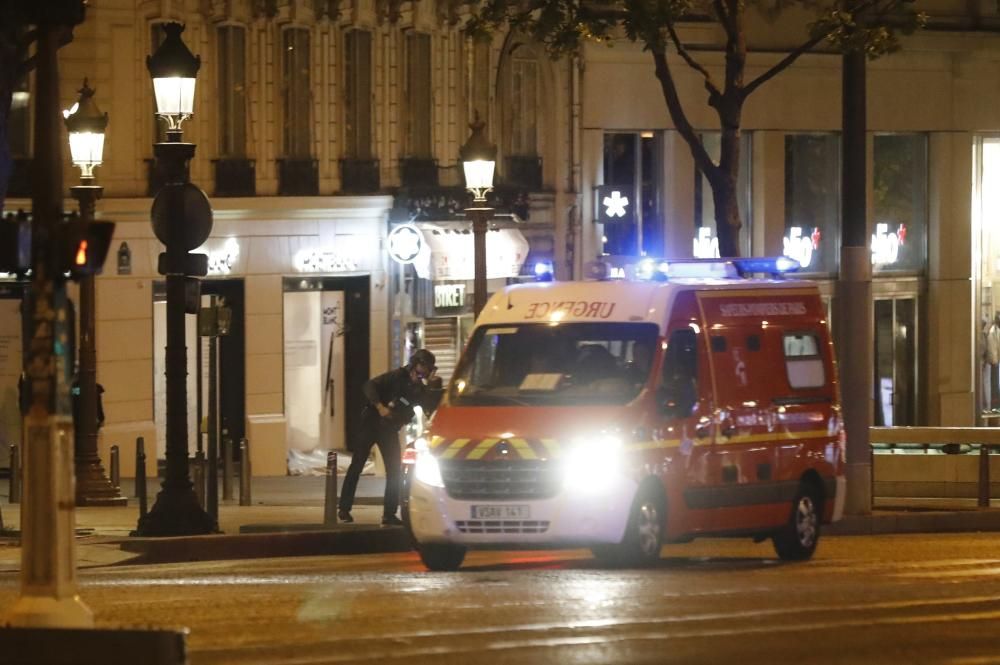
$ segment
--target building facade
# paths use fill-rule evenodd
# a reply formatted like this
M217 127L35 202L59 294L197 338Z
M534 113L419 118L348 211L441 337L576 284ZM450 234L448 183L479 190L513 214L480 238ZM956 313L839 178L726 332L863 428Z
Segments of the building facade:
M144 58L157 46L164 21L183 21L187 46L202 58L194 117L185 124L185 138L199 145L191 179L211 196L216 222L206 247L212 269L202 293L222 297L234 310L233 333L220 341L223 424L230 436L252 439L255 474L278 474L349 438L361 381L403 360L415 345L434 347L446 371L460 349L471 323L471 245L457 155L477 114L499 148L496 229L492 233L490 289L532 276L536 264L553 267L557 279L580 278L587 262L604 254L630 270L643 256L702 257L715 253L711 193L667 113L649 54L627 41L587 46L578 57L553 61L531 40L512 32L474 43L459 31L467 8L449 0L430 2L302 0L108 0L93 6L60 58L66 108L86 76L111 119L98 183L106 187L98 215L118 223L112 256L98 282L98 378L106 390L102 445L128 445L139 435L163 448L163 309L154 258L162 250L149 224L150 197L157 189L151 144L160 139ZM876 424L982 425L1000 405L1000 307L992 295L1000 277L997 192L1000 184L1000 22L961 3L925 3L932 28L903 39L903 50L868 64L869 198L874 280L872 407ZM740 191L743 253L797 257L831 302L839 269L841 57L823 52L806 55L751 96L743 116ZM750 22L748 78L763 71L805 35L805 15L755 14ZM718 149L718 119L706 103L700 76L670 54L683 103L710 152ZM192 449L195 445L208 350L191 319L189 338ZM712 24L685 24L680 34L712 71L722 71L721 35ZM639 204L626 220L602 222L596 192L615 187ZM424 252L419 260L392 250L391 233L404 226L417 230ZM8 209L17 207L32 149L27 139L14 141L19 164ZM23 130L29 137L30 113L11 117ZM30 99L30 81L15 99ZM66 160L66 183L77 177Z

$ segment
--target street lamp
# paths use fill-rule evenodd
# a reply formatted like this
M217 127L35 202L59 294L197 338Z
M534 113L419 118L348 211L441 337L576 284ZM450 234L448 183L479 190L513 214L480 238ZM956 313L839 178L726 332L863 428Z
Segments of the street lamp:
M497 147L490 143L484 132L485 124L475 112L474 121L469 125L472 132L469 138L460 150L467 188L473 195L473 206L465 210L472 222L474 239L474 316L478 317L486 302L486 240L487 224L493 213L493 209L486 206L486 193L492 191Z
M77 384L74 388L74 462L76 479L75 494L76 506L103 506L126 505L127 500L107 478L98 453L99 400L97 380L95 306L96 301L95 276L89 273L80 279L79 291L80 311L80 331L79 362ZM73 197L78 203L81 222L94 222L96 203L102 196L103 188L94 184L93 168L102 163L105 131L108 123L108 115L100 112L94 99L95 90L90 87L86 78L79 92L79 99L70 109L63 112L65 125L68 131L72 162L81 169L81 184L70 188Z
M153 80L158 115L167 122L167 141L154 144L156 167L164 183L153 202L151 216L154 233L167 249L159 255L158 272L167 278L167 338L165 358L166 398L166 465L165 478L152 509L140 519L135 534L141 536L170 536L218 532L217 521L200 506L189 472L187 424L187 353L185 335L185 314L197 312L200 282L193 277L207 275L207 255L188 253L206 241L212 230L212 211L205 193L190 182L188 166L195 153L195 144L182 142L181 123L193 114L195 79L201 60L191 53L180 38L185 26L178 23L166 23L161 25L166 35L158 50L147 58L147 67Z

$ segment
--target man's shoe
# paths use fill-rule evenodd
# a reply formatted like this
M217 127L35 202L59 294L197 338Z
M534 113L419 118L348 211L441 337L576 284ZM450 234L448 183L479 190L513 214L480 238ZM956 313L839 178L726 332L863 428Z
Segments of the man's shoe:
M381 526L403 526L403 521L398 518L394 515L389 516L384 516L381 521Z
M338 512L338 518L340 522L347 523L351 523L354 521L351 515L350 511L340 509Z

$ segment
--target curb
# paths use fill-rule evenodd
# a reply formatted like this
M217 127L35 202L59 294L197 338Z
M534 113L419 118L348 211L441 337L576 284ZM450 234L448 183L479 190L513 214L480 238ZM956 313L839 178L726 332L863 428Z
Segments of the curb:
M364 525L327 528L310 526L310 530L302 531L206 535L157 538L133 538L117 541L121 550L139 555L126 564L174 563L219 560L347 554L371 554L405 552L411 549L409 539L403 527L384 527Z
M841 521L823 526L824 535L876 535L922 533L940 533L1000 531L1000 510L994 509L943 511L877 511L869 515L855 516L845 516Z

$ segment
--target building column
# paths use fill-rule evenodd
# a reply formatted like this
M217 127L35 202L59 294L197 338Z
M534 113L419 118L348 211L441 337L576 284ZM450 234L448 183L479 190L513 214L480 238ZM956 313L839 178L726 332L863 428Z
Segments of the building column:
M785 232L785 180L784 176L785 160L785 133L777 131L756 131L752 133L751 154L752 165L751 184L752 194L751 217L751 247L753 255L762 256L780 256L783 252L783 239Z
M663 136L661 157L663 164L662 198L664 215L664 242L666 258L691 258L693 254L693 241L695 237L694 214L694 194L695 170L694 161L687 143L676 130L666 130Z

